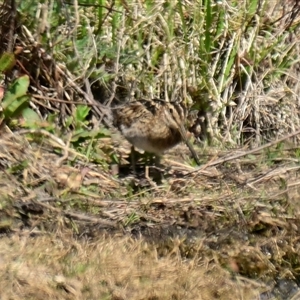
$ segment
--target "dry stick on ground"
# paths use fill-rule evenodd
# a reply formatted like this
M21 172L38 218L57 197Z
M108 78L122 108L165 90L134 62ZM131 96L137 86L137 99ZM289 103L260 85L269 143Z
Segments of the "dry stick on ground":
M251 154L258 152L262 150L270 147L281 142L294 136L300 134L300 129L284 137L271 142L264 145L248 151L241 153L228 157L221 158L215 161L210 162L201 167L196 170L185 175L186 176L192 174L196 172L200 172L207 168L208 167L213 166L224 163L225 162L231 161L238 158Z
M70 142L72 138L72 134L70 132L68 135L67 142L63 150L64 150L64 152L63 156L58 159L55 163L55 166L59 166L58 167L62 165L63 161L67 160L69 156L70 144Z
M65 156L67 152L83 158L88 159L84 155L78 152L77 152L71 148L68 147L61 139L47 131L43 129L26 129L16 132L20 135L25 134L38 134L43 135L49 138L48 142L49 141L55 142L50 144L63 150L64 150L64 154Z
M281 167L271 170L260 176L255 176L255 177L248 180L247 179L247 184L250 185L256 184L264 180L268 180L275 177L288 172L295 171L300 169L300 166L297 166L293 167Z
M80 214L68 211L62 213L67 217L72 218L83 221L91 223L102 224L100 225L112 227L116 228L117 226L117 222L110 221L105 219L101 219L96 217L88 216L89 215Z
M57 213L60 213L67 217L72 218L83 221L93 223L100 224L104 226L115 227L113 228L117 227L117 222L110 221L108 220L90 216L76 213L68 211L64 211L42 202L33 200L32 202L45 208Z

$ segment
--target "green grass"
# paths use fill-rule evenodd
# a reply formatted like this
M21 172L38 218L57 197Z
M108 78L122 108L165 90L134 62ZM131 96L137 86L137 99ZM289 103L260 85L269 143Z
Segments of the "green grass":
M66 64L79 86L84 84L84 79L89 79L90 83L108 88L108 93L119 91L111 84L114 77L122 87L131 91L135 97L160 97L171 100L182 98L202 109L207 121L206 136L210 142L222 141L231 143L245 141L244 128L253 128L252 138L260 141L271 136L277 137L279 128L288 133L298 118L295 109L286 110L287 117L283 116L279 119L276 111L295 104L295 96L289 92L295 85L290 83L297 61L298 53L295 33L298 26L296 19L291 23L287 15L281 19L280 0L277 11L273 12L274 6L262 1L231 1L224 3L212 1L190 3L173 1L163 4L146 1L142 3L132 2L125 4L121 2L99 1L79 2L77 7L72 4L67 4L62 7L56 1L52 9L48 6L48 31L41 32L37 25L40 18L35 19L35 6L31 0L25 0L19 8L24 23L30 31L39 35L43 47L55 56L55 60ZM282 89L283 105L279 99L271 100L274 89ZM106 96L94 94L94 97L103 102L107 100ZM190 87L195 91L189 94Z

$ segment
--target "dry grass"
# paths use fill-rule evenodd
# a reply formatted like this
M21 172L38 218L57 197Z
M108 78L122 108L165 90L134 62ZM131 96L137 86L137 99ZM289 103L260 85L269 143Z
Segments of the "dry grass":
M216 264L207 262L199 264L193 260L183 261L180 256L159 257L152 246L140 240L133 240L129 238L111 237L98 239L93 241L76 240L65 232L61 234L44 234L33 238L25 234L2 238L0 242L0 253L1 257L0 272L1 279L0 284L2 299L122 299L238 299L255 299L264 286L251 281L247 281L241 278L233 280L228 272L222 269Z
M207 164L196 170L184 164L176 154L176 150L168 155L166 161L171 167L160 185L155 185L142 178L130 181L128 176L123 180L115 178L101 167L88 162L81 156L74 157L74 150L62 151L68 154L61 160L62 154L56 151L59 147L50 139L42 140L24 135L6 132L0 136L2 170L0 196L1 232L5 235L0 239L1 275L0 287L3 299L218 299L258 299L260 294L280 295L283 299L298 290L293 286L287 291L276 291L274 282L280 280L287 284L294 284L298 277L299 225L298 161L295 150L270 148L266 153L263 149L248 156L240 151L228 153L220 153L213 149ZM239 156L233 163L230 158Z

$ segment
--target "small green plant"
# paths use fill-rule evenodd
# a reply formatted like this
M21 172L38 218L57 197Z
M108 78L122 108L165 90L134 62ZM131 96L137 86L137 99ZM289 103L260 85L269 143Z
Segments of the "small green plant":
M268 148L266 151L267 157L267 161L270 166L274 164L279 158L283 156L284 144L282 143L278 143L275 149L273 148Z
M12 68L15 64L15 59L14 54L10 53L3 53L1 57L0 58L0 72L3 73L7 71L12 69Z
M127 226L131 225L139 221L140 220L139 216L135 213L134 212L130 214L126 219L125 221L124 219L124 225Z
M295 151L295 155L298 160L300 160L300 150L298 147Z
M13 174L19 174L28 167L29 163L27 160L24 160L20 162L16 164L15 164L9 168L7 170L8 173Z
M28 89L30 82L28 75L22 75L16 79L10 84L6 90L6 92L3 88L3 97L1 105L0 118L0 125L4 120L7 121L12 120L13 118L21 116L28 122L39 121L39 117L29 106L29 102L30 98L27 94ZM15 64L15 57L13 53L3 53L0 59L0 76L4 76L5 73L12 69Z
M29 76L28 78L27 74L16 79L9 87L4 96L2 103L2 107L4 114L5 118L9 119L17 115L27 106L29 101L29 97L27 96L27 92L29 85Z

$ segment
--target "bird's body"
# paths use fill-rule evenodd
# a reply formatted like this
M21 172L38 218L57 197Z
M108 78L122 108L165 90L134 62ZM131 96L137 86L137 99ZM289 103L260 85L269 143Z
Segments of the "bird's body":
M136 101L128 103L128 105L113 109L113 123L121 132L128 141L133 145L138 148L154 154L161 155L167 150L173 147L182 141L182 137L177 127L178 127L174 121L170 122L167 120L173 118L173 116L167 117L166 114L170 114L168 104L158 100L152 101L142 100L144 101ZM179 109L179 113L176 111L178 121L181 121L184 117L184 111ZM176 109L173 104L171 109Z
M188 139L184 125L186 118L186 109L182 104L175 102L170 103L159 99L132 101L122 105L111 108L111 114L113 125L119 129L124 137L135 147L160 156L167 150L175 146L182 141L186 143L198 164L200 164L198 157L194 149Z

